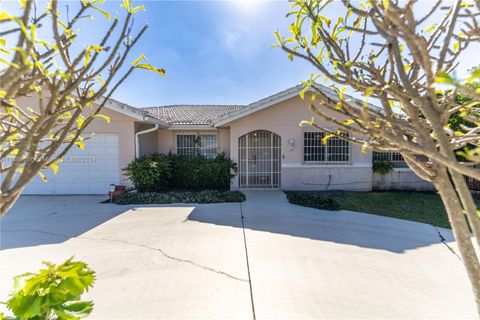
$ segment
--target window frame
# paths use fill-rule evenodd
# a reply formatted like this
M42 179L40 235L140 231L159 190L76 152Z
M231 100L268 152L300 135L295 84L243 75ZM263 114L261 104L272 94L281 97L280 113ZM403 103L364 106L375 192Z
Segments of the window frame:
M398 152L383 152L373 151L372 154L372 162L376 160L382 160L387 161L392 163L394 168L408 168L408 164L405 161L402 155Z
M206 132L198 131L181 131L179 132L175 132L174 139L174 153L181 156L190 157L194 155L200 155L204 156L208 158L212 158L216 157L219 153L219 136L217 131L204 131ZM215 154L210 154L206 153L202 147L203 146L199 146L191 147L191 149L198 150L191 154L180 154L178 151L179 146L178 145L178 136L189 136L191 135L195 135L197 140L201 136L208 136L210 135L215 136ZM189 149L184 147L181 149Z
M324 160L316 161L312 161L306 160L305 152L306 147L306 134L319 133L323 134L323 136L327 135L328 133L318 130L302 130L302 162L306 165L348 165L352 164L352 143L346 139L342 139L338 137L334 137L330 138L324 146L324 151L323 155ZM328 143L333 139L340 139L346 141L348 144L348 150L347 154L348 160L346 161L339 161L327 160L332 154L328 152L329 148L328 147ZM347 132L343 133L348 137L351 135Z

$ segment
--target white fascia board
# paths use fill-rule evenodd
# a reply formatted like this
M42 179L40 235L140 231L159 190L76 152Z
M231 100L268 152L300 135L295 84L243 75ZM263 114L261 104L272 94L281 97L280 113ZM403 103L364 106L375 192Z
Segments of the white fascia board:
M146 112L123 103L110 99L106 102L105 107L114 111L130 117L142 122L146 122L156 124L161 127L166 128L170 126L168 124L158 119L152 117Z
M214 124L214 127L218 127L253 113L264 109L299 95L299 94L304 88L302 84L296 86L278 93L266 98L257 101L251 104L246 107L242 108L235 112L231 113L219 118ZM321 90L330 98L334 100L338 99L337 93L333 89L320 84L316 84L317 88ZM350 99L355 101L358 103L364 103L359 99L355 98L349 95L345 95L345 99ZM311 88L310 87L307 91L315 94L315 89ZM375 109L381 109L371 104L368 105ZM356 105L351 106L358 108Z
M168 129L171 130L212 130L216 131L218 129L210 125L187 125L189 124L181 125L177 125L173 124L175 125L170 125Z

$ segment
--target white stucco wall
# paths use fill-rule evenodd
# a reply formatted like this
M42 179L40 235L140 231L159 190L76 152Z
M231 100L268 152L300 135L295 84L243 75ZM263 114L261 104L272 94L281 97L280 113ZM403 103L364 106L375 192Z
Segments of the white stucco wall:
M376 173L373 174L373 181L372 188L375 190L407 190L426 191L430 191L434 190L433 185L417 176L414 172L407 168L396 168L390 173L383 175Z

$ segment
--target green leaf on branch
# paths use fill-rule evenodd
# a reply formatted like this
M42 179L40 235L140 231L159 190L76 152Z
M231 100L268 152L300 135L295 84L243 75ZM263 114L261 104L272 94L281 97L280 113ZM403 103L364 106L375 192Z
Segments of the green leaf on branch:
M299 95L303 101L305 93L309 90L309 87L304 87L299 93Z
M382 0L383 7L386 12L389 8L390 3L389 0Z
M74 143L79 149L84 150L85 144L82 140L78 140L80 141L75 141Z
M299 126L301 127L305 125L313 125L314 123L314 117L311 117L310 121L304 120L303 120L299 122Z
M145 59L145 55L143 54L142 53L139 57L132 62L132 65L135 66L141 61Z
M453 52L456 53L458 51L460 43L457 41L453 44Z
M145 11L144 5L139 5L141 6L134 7L132 10L132 12L133 14L139 11Z
M134 67L137 68L144 69L156 72L163 76L166 76L166 73L164 69L160 68L156 68L149 64L138 64Z
M427 33L434 31L437 27L437 25L435 24L433 24L424 29L424 32Z
M451 84L451 85L455 84L455 82L453 78L447 73L444 71L440 70L436 72L435 81L436 83L445 84Z
M92 117L98 117L102 118L108 123L110 123L110 117L107 116L102 114L97 114Z
M59 167L56 163L52 163L50 166L50 167L52 170L55 176L57 174Z
M48 182L48 180L46 176L41 172L40 171L37 173L44 182Z
M329 134L325 136L324 136L321 141L321 144L324 145L328 142L329 139L335 137L335 135L333 134Z
M72 258L59 265L45 262L46 268L42 269L37 273L28 273L20 275L14 278L14 288L9 300L6 303L8 309L12 311L16 319L79 319L87 316L93 311L93 302L80 300L81 295L90 288L91 288L95 280L95 273L85 263L72 261Z
M126 9L127 9L128 12L131 12L131 1L129 0L123 0L123 4L120 6L122 7Z
M364 143L361 147L361 153L366 153L367 149L369 146L369 144L368 143Z
M480 68L479 68L477 69L476 69L472 72L470 76L470 77L466 80L470 83L476 79L480 79Z
M111 17L110 13L96 6L92 6L92 8L98 11L103 14L108 21L112 18Z

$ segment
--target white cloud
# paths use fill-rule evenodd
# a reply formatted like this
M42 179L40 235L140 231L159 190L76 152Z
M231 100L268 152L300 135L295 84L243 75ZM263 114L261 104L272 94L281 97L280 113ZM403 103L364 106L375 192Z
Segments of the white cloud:
M233 59L238 60L246 60L255 58L256 54L259 53L263 45L261 39L247 26L244 25L229 29L223 32L221 41L224 48Z

